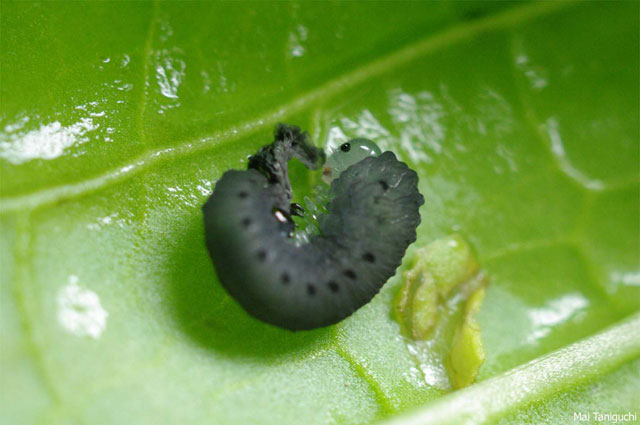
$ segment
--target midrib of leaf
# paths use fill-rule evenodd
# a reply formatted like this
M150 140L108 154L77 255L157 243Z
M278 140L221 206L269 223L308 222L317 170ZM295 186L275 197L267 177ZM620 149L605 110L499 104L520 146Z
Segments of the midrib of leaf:
M537 2L513 8L495 15L482 18L475 21L456 25L437 34L429 36L372 61L352 71L337 77L289 102L252 120L246 121L209 135L181 142L175 147L167 148L142 154L129 163L107 171L100 175L74 183L56 186L17 196L0 198L0 215L27 209L34 209L57 202L81 196L101 189L124 180L152 166L214 148L247 136L266 127L272 127L275 123L304 109L333 97L365 82L426 55L486 32L512 27L558 10L562 8L577 3L573 2ZM145 55L149 55L155 17L150 25ZM142 94L144 101L139 114L140 123L145 113L146 94ZM148 59L145 64L144 81L147 82L149 70ZM140 138L144 131L139 124ZM154 17L157 8L154 3Z
M640 313L637 313L600 333L531 361L502 374L461 390L449 394L413 412L396 417L379 425L477 424L495 419L516 409L590 380L633 358L640 356Z

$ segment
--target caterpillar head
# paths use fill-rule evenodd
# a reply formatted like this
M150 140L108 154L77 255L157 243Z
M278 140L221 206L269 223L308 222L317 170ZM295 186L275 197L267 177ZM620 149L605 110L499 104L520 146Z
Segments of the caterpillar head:
M325 182L329 183L340 175L345 170L350 166L355 164L368 157L374 157L378 156L383 152L375 143L370 140L362 138L357 138L344 143L329 156L323 169L323 178Z

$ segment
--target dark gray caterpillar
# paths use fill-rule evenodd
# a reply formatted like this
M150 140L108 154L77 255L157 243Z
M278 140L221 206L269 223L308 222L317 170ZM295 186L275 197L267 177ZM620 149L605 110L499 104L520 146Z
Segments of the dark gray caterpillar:
M419 207L425 201L417 189L418 175L397 159L393 153L385 152L378 156L368 156L345 169L331 184L328 213L319 218L320 234L312 236L309 243L297 247L290 239L296 225L290 216L299 212L299 206L291 207L291 188L287 173L287 162L295 156L313 170L324 164L324 152L308 144L307 135L294 126L278 125L274 141L249 159L249 169L244 171L231 170L224 173L211 196L203 207L207 246L221 283L248 313L266 322L291 330L313 329L337 323L371 300L400 264L407 247L416 239L416 228L420 222ZM342 146L343 153L348 151L349 143Z

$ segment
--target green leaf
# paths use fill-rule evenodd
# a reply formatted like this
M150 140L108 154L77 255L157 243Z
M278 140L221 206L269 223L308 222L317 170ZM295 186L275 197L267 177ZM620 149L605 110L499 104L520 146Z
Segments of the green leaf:
M639 43L638 2L531 3L437 2L377 3L172 3L40 3L3 1L0 19L0 242L0 374L0 422L14 424L51 423L221 423L225 424L354 423L442 416L509 423L573 420L573 411L621 412L637 409L640 381L638 340L640 300ZM273 127L279 121L301 125L319 145L334 146L347 137L366 136L395 153L419 173L425 204L414 250L454 232L470 242L491 283L475 320L481 329L486 358L475 385L447 394L429 383L431 370L414 362L391 314L393 300L402 283L398 273L371 303L337 326L296 334L263 324L247 315L221 288L204 246L200 207L225 169L245 167L247 156L271 140ZM298 165L292 171L297 197L308 194L313 178ZM508 384L524 376L528 383L514 397Z

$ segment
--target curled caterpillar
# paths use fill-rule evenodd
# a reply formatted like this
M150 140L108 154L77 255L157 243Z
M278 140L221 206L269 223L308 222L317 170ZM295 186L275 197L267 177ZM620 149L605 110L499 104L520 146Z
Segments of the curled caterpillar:
M317 169L325 163L325 153L309 143L308 136L297 127L280 124L276 128L274 142L262 148L249 159L248 170L228 170L217 183L213 193L203 207L207 246L221 283L248 313L261 320L291 330L308 330L337 323L371 300L399 266L407 248L416 238L416 228L420 222L419 207L425 201L417 189L418 175L390 152L381 153L372 141L356 139L341 146L327 161L328 174L339 174L331 183L327 213L319 218L320 233L311 237L308 243L298 246L291 239L296 226L291 216L302 214L300 206L291 203L292 193L287 171L287 162L294 157L311 169Z

